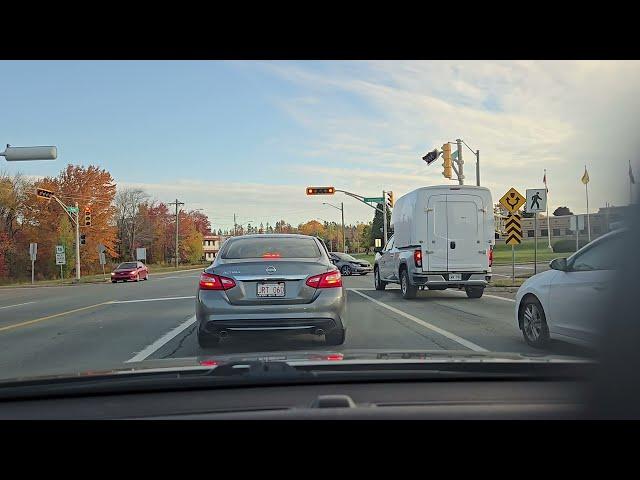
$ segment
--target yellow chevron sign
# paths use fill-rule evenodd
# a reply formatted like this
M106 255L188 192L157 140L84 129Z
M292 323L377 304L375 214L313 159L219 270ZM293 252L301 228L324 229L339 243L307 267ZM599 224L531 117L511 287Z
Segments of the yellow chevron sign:
M505 224L505 228L506 238L505 243L508 245L517 245L521 243L523 236L521 220L521 216L516 213L510 213L507 218Z

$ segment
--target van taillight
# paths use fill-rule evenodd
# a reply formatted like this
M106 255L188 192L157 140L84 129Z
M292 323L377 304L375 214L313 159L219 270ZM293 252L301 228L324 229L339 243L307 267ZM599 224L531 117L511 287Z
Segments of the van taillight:
M493 248L491 245L489 248L489 254L488 252L489 260L489 267L492 267L493 259Z
M420 249L418 249L414 251L414 262L416 267L422 267L422 253Z

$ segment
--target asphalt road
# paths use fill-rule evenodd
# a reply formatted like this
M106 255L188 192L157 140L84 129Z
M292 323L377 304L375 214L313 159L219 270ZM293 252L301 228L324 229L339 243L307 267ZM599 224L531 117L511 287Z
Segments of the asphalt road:
M82 371L106 369L166 358L191 358L223 353L328 349L320 338L309 335L286 336L278 335L246 335L225 339L214 349L201 350L197 344L194 304L198 270L151 275L150 281L121 284L86 284L73 286L0 289L0 378L56 374L70 374ZM431 350L441 349L516 352L533 354L550 353L560 355L588 356L591 352L562 342L552 342L547 351L536 350L525 344L514 322L514 303L510 299L486 293L481 299L468 299L463 291L422 291L414 301L403 300L396 286L391 286L385 291L374 291L371 275L346 277L344 283L348 293L348 305L345 321L348 329L345 345L329 348L334 351L360 348L389 348Z

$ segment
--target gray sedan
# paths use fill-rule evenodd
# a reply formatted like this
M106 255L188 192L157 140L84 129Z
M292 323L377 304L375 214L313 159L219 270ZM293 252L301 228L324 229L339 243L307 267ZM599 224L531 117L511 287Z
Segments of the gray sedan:
M345 276L354 274L365 275L373 271L373 268L369 262L357 259L345 253L335 252L331 252L330 257L332 262L340 271Z
M344 313L346 306L346 293L343 288L341 274L331 262L327 250L317 238L303 235L266 235L262 234L233 237L227 240L212 264L201 274L196 299L196 315L198 323L198 343L205 348L217 345L222 337L242 332L284 331L324 335L326 343L330 345L343 345L345 338Z

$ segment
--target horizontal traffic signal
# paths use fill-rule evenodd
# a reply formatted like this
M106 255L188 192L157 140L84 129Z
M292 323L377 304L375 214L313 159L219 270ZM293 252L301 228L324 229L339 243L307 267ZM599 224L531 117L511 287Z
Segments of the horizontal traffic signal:
M307 187L306 192L307 195L333 195L335 192L335 188L333 187Z
M54 192L46 189L41 188L37 188L36 191L36 195L38 198L49 199L54 195Z

